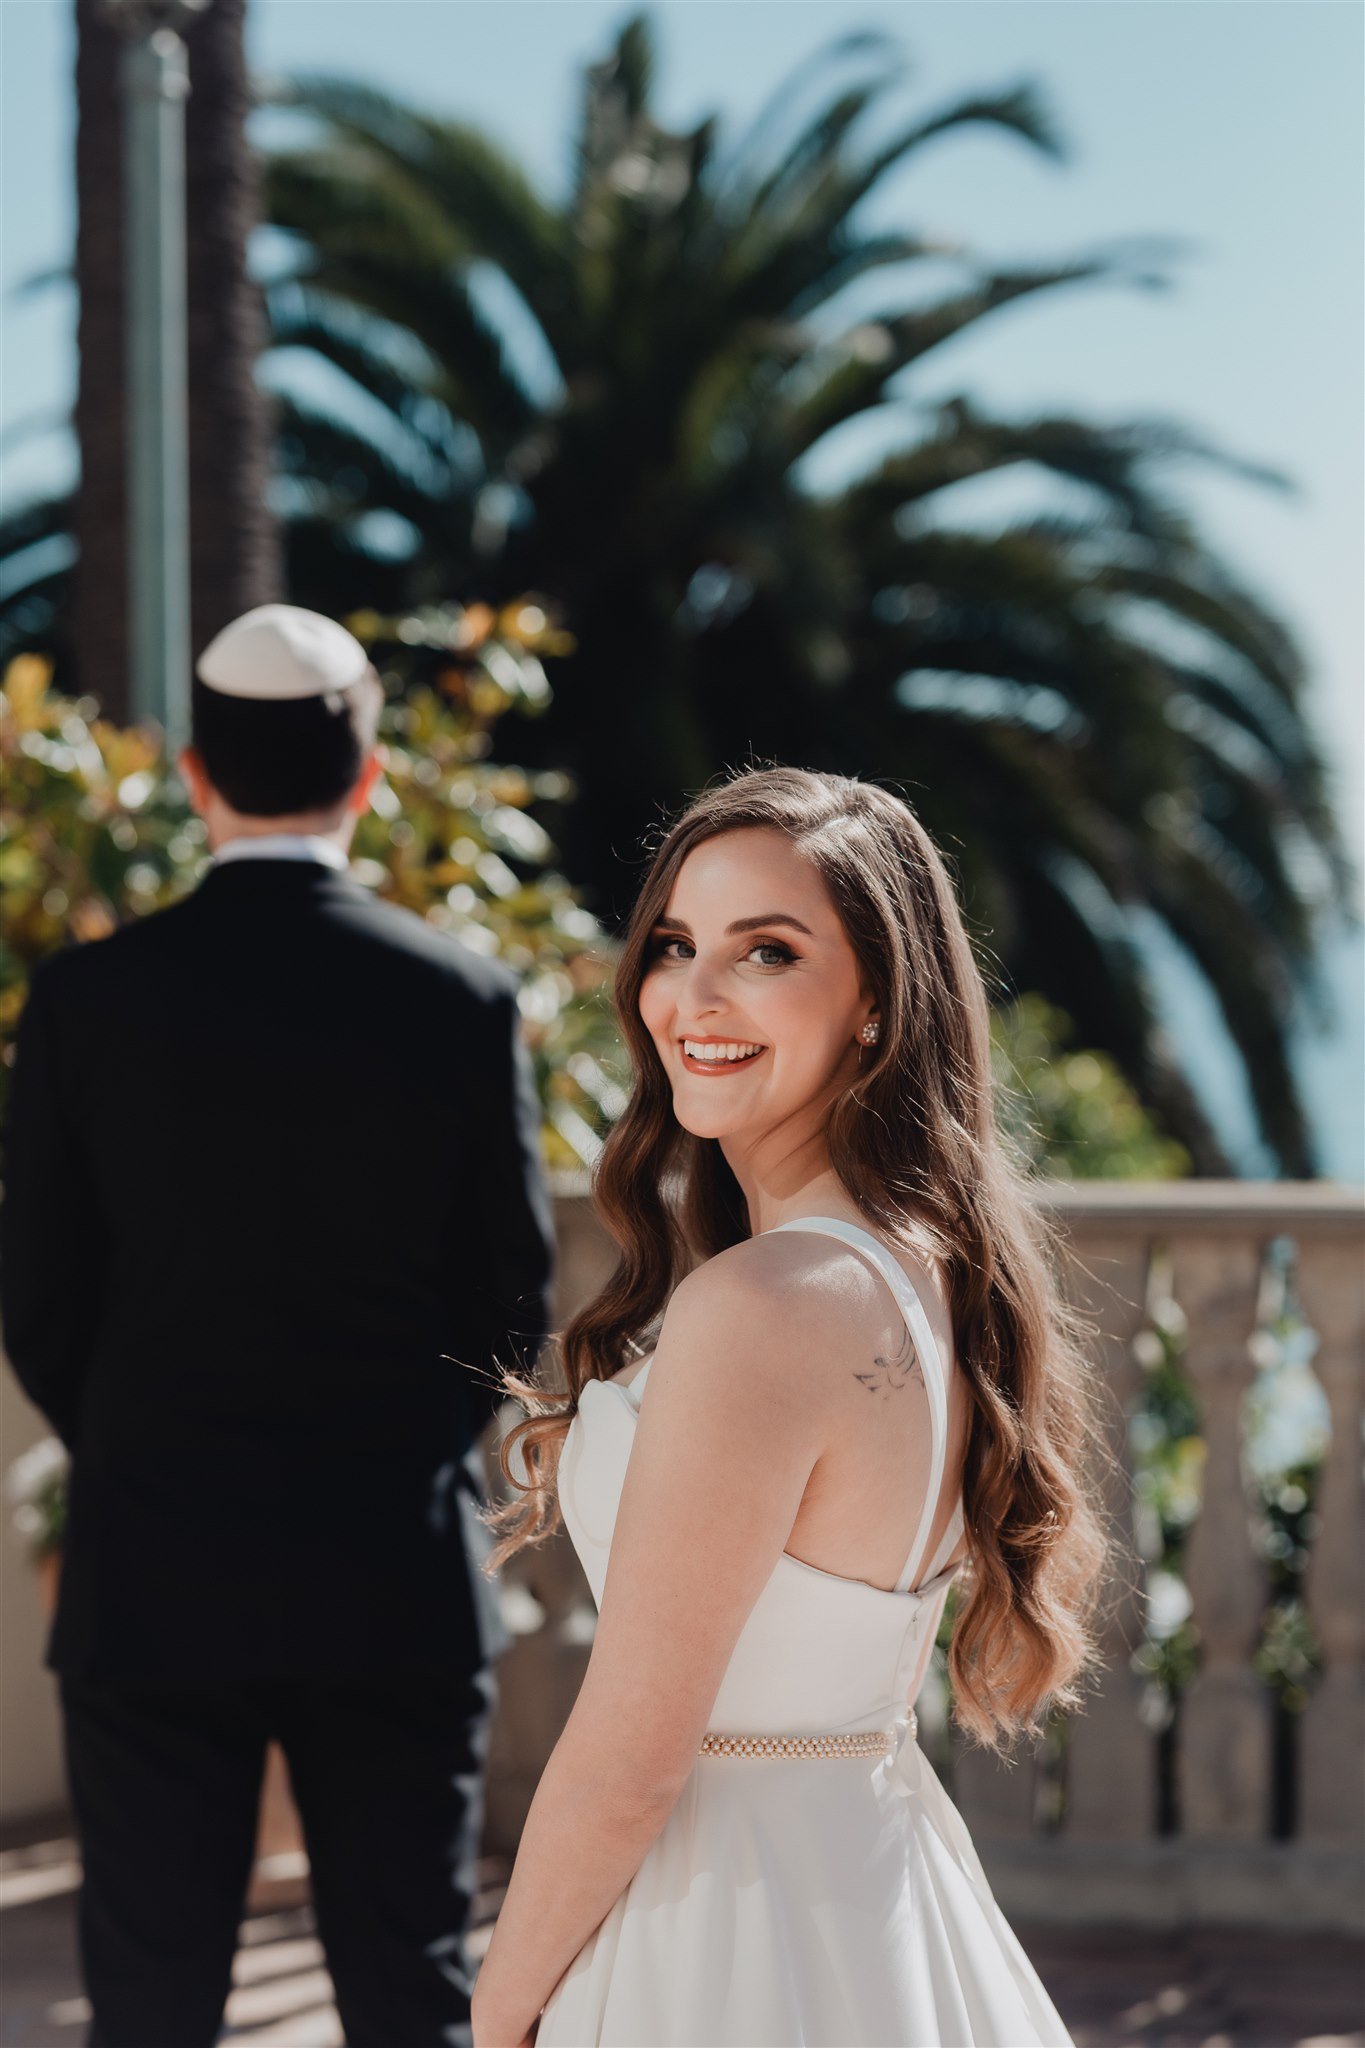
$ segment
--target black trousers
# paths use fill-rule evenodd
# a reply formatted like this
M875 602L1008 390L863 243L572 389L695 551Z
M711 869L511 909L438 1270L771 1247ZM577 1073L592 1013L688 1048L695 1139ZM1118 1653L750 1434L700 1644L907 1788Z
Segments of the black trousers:
M317 1920L348 2048L469 2048L471 1975L463 1944L474 1898L488 1730L496 1689L486 1666L471 1673L406 1675L368 1681L271 1682L179 1690L61 1678L68 1774L85 1867L78 1920L82 1963L94 2017L88 2048L209 2048L220 2028L252 1860L266 1744L272 1737L283 1746L305 1835Z

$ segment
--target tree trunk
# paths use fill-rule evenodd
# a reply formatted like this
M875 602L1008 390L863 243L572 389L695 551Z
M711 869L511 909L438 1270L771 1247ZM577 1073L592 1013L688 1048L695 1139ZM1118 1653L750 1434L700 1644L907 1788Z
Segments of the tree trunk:
M191 86L187 122L188 310L192 644L196 654L216 632L241 612L282 595L281 551L277 524L267 502L272 433L267 398L256 382L256 363L266 336L262 297L247 272L247 243L259 215L258 165L244 133L250 102L244 47L245 0L217 0L187 30Z
M232 616L281 592L278 528L265 498L271 460L268 406L255 381L255 362L265 333L259 294L246 273L247 238L257 215L257 167L244 135L249 99L243 42L244 0L218 0L186 30L191 85L186 118L192 645L196 652ZM125 718L130 707L124 312L123 158L120 78L122 39L103 19L98 0L77 0L77 246L79 379L75 421L82 465L76 515L76 671L79 688L98 697L107 716Z

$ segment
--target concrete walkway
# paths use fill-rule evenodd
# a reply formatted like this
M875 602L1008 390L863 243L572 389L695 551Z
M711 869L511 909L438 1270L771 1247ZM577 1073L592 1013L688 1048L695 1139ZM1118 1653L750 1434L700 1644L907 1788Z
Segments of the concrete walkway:
M1021 1923L1016 1929L1080 2048L1365 2048L1365 1951L1347 1938L1196 1930L1180 1934L1130 1930L1030 1929ZM81 2048L88 2016L75 1963L74 1909L79 1867L75 1844L61 1828L35 1829L0 1851L0 2048ZM280 1857L258 1872L238 1954L223 2041L260 2048L344 2048L322 1952L314 1936L303 1860ZM482 1904L483 1943L499 1902L501 1871L489 1867Z

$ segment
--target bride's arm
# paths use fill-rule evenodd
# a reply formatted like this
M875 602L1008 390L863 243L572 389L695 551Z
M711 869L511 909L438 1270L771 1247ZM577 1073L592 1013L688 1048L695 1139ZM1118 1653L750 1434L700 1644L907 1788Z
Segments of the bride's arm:
M524 2041L560 1977L620 1896L659 1834L690 1773L735 1642L786 1541L823 1442L833 1324L829 1300L800 1298L791 1281L790 1248L751 1240L708 1262L675 1290L661 1331L624 1486L592 1654L581 1691L531 1805L505 1902L477 1982L474 2005L475 2048L501 2048Z

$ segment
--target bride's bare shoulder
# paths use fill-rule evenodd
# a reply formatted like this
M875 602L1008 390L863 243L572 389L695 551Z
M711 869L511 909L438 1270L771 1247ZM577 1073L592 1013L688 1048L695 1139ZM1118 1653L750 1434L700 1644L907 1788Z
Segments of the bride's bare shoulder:
M864 1320L878 1326L893 1307L883 1282L839 1240L806 1232L767 1232L735 1244L696 1267L673 1292L664 1321L660 1348L670 1338L696 1355L732 1351L752 1372L773 1371L789 1382L803 1363L826 1376L832 1351L837 1354Z

